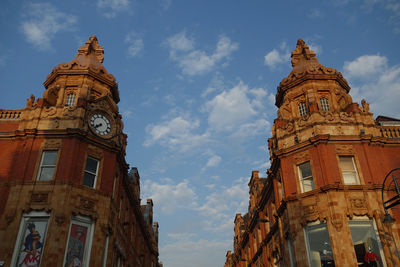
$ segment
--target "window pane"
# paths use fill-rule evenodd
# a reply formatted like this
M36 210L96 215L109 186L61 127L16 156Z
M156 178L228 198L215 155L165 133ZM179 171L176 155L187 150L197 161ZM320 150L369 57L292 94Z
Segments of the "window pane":
M343 171L348 170L354 170L353 158L351 157L340 157L340 166Z
M344 172L342 173L343 175L344 183L347 184L358 184L358 179L357 181L356 173L354 172Z
M302 181L303 185L303 192L305 192L310 191L314 189L314 184L312 178L308 179L306 179Z
M56 165L58 151L44 151L43 154L42 166L45 165Z
M313 226L306 226L307 245L309 259L311 267L330 266L328 267L335 266L334 261L328 230L325 223Z
M90 187L94 187L95 175L87 172L84 173L84 178L83 185L85 185Z
M375 261L379 266L383 266L382 259L380 251L381 250L381 246L377 237L372 221L350 221L349 224L354 247L358 263L361 264L365 263L365 259L369 257L370 262Z
M304 163L299 166L301 171L302 178L304 178L312 176L312 174L311 167L309 162L305 162L307 163Z
M55 167L42 167L40 171L39 181L47 181L52 180L52 179L54 175Z
M97 170L98 160L88 157L87 159L86 166L85 170L90 172L96 174Z

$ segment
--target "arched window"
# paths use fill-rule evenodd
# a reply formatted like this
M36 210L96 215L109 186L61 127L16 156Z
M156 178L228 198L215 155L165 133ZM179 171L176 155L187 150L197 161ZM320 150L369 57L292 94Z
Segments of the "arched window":
M300 116L303 116L307 114L307 107L305 102L301 102L299 105L299 112Z
M66 98L66 100L65 105L70 107L74 106L75 102L75 94L73 93L69 93Z
M324 97L320 99L320 102L322 111L328 111L330 110L329 103L327 98Z

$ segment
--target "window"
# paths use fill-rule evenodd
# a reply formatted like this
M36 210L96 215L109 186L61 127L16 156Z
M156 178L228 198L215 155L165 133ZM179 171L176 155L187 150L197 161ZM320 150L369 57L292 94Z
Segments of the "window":
M17 239L17 243L14 248L13 257L10 266L40 266L41 258L43 251L45 243L47 228L48 224L49 214L44 212L36 212L34 211L27 214L24 214L22 218Z
M304 116L308 113L307 111L307 107L305 102L301 102L299 105L299 112L300 116Z
M74 106L75 102L75 94L73 93L69 93L66 98L66 100L65 105L70 107Z
M358 265L365 263L365 258L369 258L371 262L374 261L379 264L373 266L387 266L382 261L386 260L382 256L382 248L377 234L373 224L373 221L369 220L350 220L349 225Z
M40 165L38 175L38 180L41 181L48 181L52 180L54 175L56 166L58 151L43 151Z
M71 221L71 223L69 231L69 235L67 243L67 248L65 252L64 261L64 266L88 266L93 233L92 230L92 223L90 219L82 216L75 216Z
M315 188L314 185L312 174L311 166L309 161L308 161L298 166L299 175L301 190L302 193L307 192L312 190Z
M326 223L321 223L319 224L309 225L305 227L306 242L309 264L309 266L313 267L317 267L326 266L333 267L335 266L328 229Z
M95 187L98 173L98 170L99 160L95 159L91 157L87 157L86 165L84 173L84 177L83 184L90 187Z
M339 156L339 164L342 172L343 180L344 184L354 185L355 184L360 184L359 178L355 167L354 158L353 156Z
M323 97L323 98L320 99L321 109L324 111L329 111L330 109L328 99Z

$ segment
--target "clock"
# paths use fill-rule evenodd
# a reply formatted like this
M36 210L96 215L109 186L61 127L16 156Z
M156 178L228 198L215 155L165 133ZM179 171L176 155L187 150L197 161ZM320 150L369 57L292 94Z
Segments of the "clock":
M111 124L109 119L104 115L99 113L94 113L96 114L91 115L89 125L90 123L90 126L95 133L101 136L105 136L109 134L111 131Z

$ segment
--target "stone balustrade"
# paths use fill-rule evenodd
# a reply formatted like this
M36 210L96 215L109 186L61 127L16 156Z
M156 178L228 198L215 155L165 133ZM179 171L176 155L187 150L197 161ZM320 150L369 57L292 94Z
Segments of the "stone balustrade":
M21 115L22 111L21 109L0 109L0 120L19 120Z
M382 126L380 129L382 137L391 138L400 138L400 126Z

